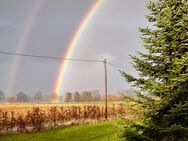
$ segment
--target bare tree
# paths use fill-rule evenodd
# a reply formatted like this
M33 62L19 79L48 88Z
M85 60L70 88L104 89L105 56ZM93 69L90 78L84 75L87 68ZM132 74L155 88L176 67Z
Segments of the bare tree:
M40 102L44 99L43 98L42 92L38 91L39 92L36 92L34 96L34 100L39 103Z
M58 96L56 92L53 92L51 98L51 102L56 102Z
M83 91L82 98L81 97L82 101L92 101L93 97L92 98L92 93L89 91Z
M95 90L91 91L93 99L93 101L97 101L101 100L101 96L99 90Z
M12 97L8 97L7 100L7 102L12 103L16 102L16 98L11 96Z
M4 102L5 98L5 94L1 91L0 92L0 102Z
M74 102L79 102L80 100L80 95L78 91L74 93L73 98Z
M63 101L68 102L72 101L72 95L74 95L70 92L67 92L65 95L65 100Z
M17 102L28 102L28 98L27 95L22 92L20 92L16 95L17 99Z

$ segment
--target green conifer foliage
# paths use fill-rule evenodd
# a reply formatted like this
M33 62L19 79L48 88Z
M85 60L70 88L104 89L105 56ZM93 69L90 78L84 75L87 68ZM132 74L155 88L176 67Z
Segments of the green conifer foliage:
M148 28L139 28L142 34L141 38L143 42L143 46L146 50L146 53L138 52L138 56L131 56L133 63L133 67L139 72L139 77L135 77L123 72L122 73L123 77L129 82L141 90L138 92L139 100L136 100L145 108L144 117L138 122L131 122L124 127L124 137L130 141L188 141L188 0L159 0L157 1L148 3L148 7L150 14L146 16L147 20L153 24L154 28L150 29Z

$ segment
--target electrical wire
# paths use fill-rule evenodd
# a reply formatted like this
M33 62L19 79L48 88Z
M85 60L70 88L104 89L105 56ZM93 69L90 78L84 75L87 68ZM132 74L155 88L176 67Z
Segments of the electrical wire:
M103 62L104 64L104 61L100 60L93 60L87 59L73 58L64 58L60 57L48 56L38 55L30 54L26 54L18 53L8 52L0 51L0 54L8 55L21 56L25 57L40 58L46 59L61 60L66 60L73 61L88 62ZM125 68L121 66L110 62L105 62L108 64L114 67L125 70L127 68Z
M6 52L0 51L0 54L9 55L21 56L25 57L40 58L47 59L62 60L76 61L89 62L104 62L100 60L95 60L85 59L71 58L64 58L60 57L46 56L40 55L26 54L16 53L10 52Z
M125 70L126 68L116 64L109 62L106 63L114 67Z

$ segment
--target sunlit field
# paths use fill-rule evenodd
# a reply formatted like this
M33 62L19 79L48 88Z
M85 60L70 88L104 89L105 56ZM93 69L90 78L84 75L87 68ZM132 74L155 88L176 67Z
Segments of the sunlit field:
M32 110L33 107L38 107L43 110L50 109L48 108L54 107L71 106L78 106L91 105L104 106L105 104L105 102L103 101L93 101L89 102L71 102L55 103L2 103L0 104L0 108L1 110L12 111L16 111L14 112L18 111L19 113L23 113L27 111ZM121 101L108 101L108 106L119 105L117 104L122 104L125 102Z
M17 103L11 104L5 103L0 105L0 134L2 135L22 133L36 132L49 129L60 128L71 125L74 125L90 123L95 123L100 122L105 120L105 111L104 102L92 102L64 103L60 104L56 103L52 104L48 103ZM124 104L124 102L116 102L110 101L112 102L108 102L107 112L108 120L118 119L121 117L127 117L134 116L134 117L138 116L139 107L137 105L136 107L131 104ZM130 112L130 109L134 109L135 107L134 113Z

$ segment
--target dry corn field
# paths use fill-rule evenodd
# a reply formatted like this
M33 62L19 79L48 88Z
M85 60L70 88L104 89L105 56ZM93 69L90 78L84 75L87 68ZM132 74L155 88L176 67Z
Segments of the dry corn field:
M4 134L23 133L38 131L46 129L56 128L65 126L68 124L78 124L90 122L95 122L99 121L104 120L105 113L105 109L104 106L98 105L71 105L51 104L47 104L31 105L27 104L19 105L6 105L6 104L0 106L0 135ZM111 118L110 119L128 115L128 107L121 103L117 104L109 105L108 110L108 118Z
M56 107L58 108L64 106L62 107L67 106L80 106L82 107L84 105L92 106L93 105L104 106L104 102L70 102L66 103L66 102L64 103L38 103L40 104L36 103L8 103L0 104L0 110L8 111L8 112L12 111L22 113L20 114L25 114L25 112L29 111L27 110L32 110L34 106L35 107L39 108L38 107L43 110L48 110L49 108ZM123 102L109 102L108 105L111 106L121 104L123 104Z

